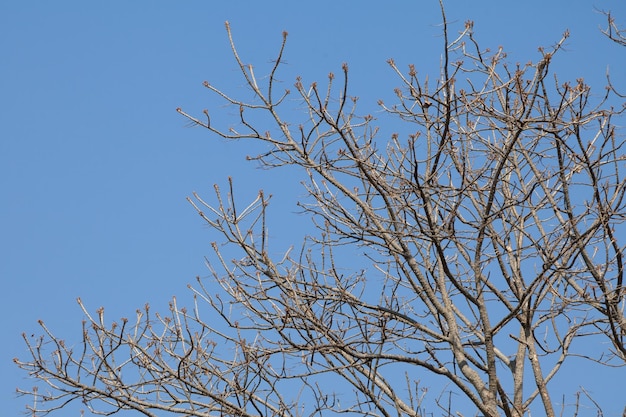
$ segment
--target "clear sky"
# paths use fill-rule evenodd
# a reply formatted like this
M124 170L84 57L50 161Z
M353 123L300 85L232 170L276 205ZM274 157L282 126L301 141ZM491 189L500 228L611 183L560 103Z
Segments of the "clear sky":
M0 281L1 285L0 406L3 415L15 415L24 410L25 400L14 396L15 387L32 385L12 363L12 357L27 358L21 332L38 333L38 318L69 341L79 341L82 314L75 301L78 296L93 310L103 305L110 320L133 315L135 309L149 302L154 310L163 311L173 294L184 301L189 296L186 287L197 275L208 276L203 257L211 252L209 245L215 238L185 199L193 190L210 197L213 183L226 184L227 176L233 176L241 197L253 197L260 187L276 196L276 209L288 214L296 211L295 202L304 191L287 176L256 169L244 159L249 149L246 143L227 143L198 128L191 128L175 110L178 106L195 115L217 103L202 86L204 79L234 93L244 91L225 36L224 21L229 20L244 60L265 69L278 49L283 29L290 33L283 76L285 88L290 88L299 73L306 83L316 80L324 83L328 71L340 72L342 61L350 64L351 94L361 97L361 113L375 113L378 98L392 101L397 81L385 61L392 56L401 67L413 62L420 74L437 76L442 41L437 24L441 21L436 0L286 1L33 1L0 1ZM610 9L626 27L626 3L621 0L474 0L445 1L453 34L469 19L474 20L477 37L485 47L505 47L512 63L539 59L537 46L556 43L565 29L572 31L566 49L553 64L562 81L583 77L601 95L608 65L617 86L626 93L626 49L607 41L598 30L606 21L595 9ZM610 416L624 407L626 370L603 374L601 381L615 377L615 384L597 385L594 393ZM289 246L291 222L307 222L303 217L285 216L271 226L275 236ZM595 375L581 362L578 375Z

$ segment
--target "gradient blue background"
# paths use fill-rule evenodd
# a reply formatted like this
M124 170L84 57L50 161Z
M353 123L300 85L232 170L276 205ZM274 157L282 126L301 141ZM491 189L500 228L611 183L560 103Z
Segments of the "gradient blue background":
M437 1L423 1L149 1L25 1L0 2L0 277L2 301L0 308L0 415L20 415L27 399L15 397L15 387L33 385L12 363L12 357L28 358L20 333L39 333L38 318L70 342L79 340L82 314L75 301L79 295L92 311L103 305L109 320L131 315L146 303L161 312L174 294L183 302L190 297L186 287L197 275L208 276L203 257L211 253L210 242L216 239L185 199L193 190L210 199L214 182L226 186L226 177L233 176L243 202L262 188L275 196L272 234L279 244L288 247L298 227L306 227L306 219L292 215L302 188L288 176L256 169L256 165L245 161L251 145L221 140L198 128L193 128L174 110L179 106L193 115L219 104L202 85L204 79L235 94L246 95L226 39L223 22L229 19L244 62L257 64L257 75L263 74L278 50L283 29L290 33L282 76L287 89L299 73L307 84L317 79L324 84L328 71L340 72L342 61L350 64L351 93L360 97L361 114L377 112L376 100L394 101L393 87L400 85L385 61L392 56L402 68L413 62L422 76L437 77L442 43ZM622 1L460 1L446 1L452 35L462 28L464 20L472 19L482 47L504 46L512 63L539 59L537 46L556 43L565 29L572 31L564 52L553 63L561 81L583 77L601 96L608 66L618 87L626 93L626 49L607 41L598 30L606 21L595 9L610 9L626 27L626 4ZM608 416L621 414L626 396L624 368L601 373L581 360L557 381L568 395L584 383ZM236 109L229 120L213 121L227 127L235 122ZM60 411L57 416L77 414Z

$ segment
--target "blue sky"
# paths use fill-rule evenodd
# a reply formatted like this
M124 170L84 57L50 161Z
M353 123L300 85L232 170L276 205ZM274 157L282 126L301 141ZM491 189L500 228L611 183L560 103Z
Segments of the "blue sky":
M303 190L287 176L260 170L244 159L250 151L248 143L228 143L188 124L175 110L177 106L196 114L218 103L202 86L204 79L234 93L244 91L227 43L223 21L229 20L244 60L257 65L259 75L275 56L284 29L290 32L283 73L285 88L290 88L297 74L306 82L324 81L328 71L340 72L342 61L350 64L351 93L360 97L362 113L375 112L378 98L391 100L398 83L385 61L392 56L401 67L414 62L420 74L437 76L441 43L437 1L241 1L219 2L187 1L88 2L84 1L7 1L0 4L0 269L3 300L0 313L3 341L0 347L0 408L8 415L18 415L26 401L15 398L14 387L32 385L12 364L12 357L27 358L20 333L38 333L37 319L42 319L58 334L69 340L78 340L82 315L74 299L79 296L93 310L103 305L110 320L130 315L147 302L156 310L165 310L170 297L188 298L186 286L198 275L208 275L203 259L215 237L184 199L194 191L210 197L213 183L226 184L226 177L233 176L240 196L252 198L260 187L275 196L274 206L287 217L276 215L272 233L287 246L295 235L292 221L306 227L306 219L288 215L296 211L295 202ZM605 23L596 9L611 9L626 26L626 3L619 1L463 1L446 1L452 32L462 27L464 20L474 20L477 37L485 47L505 46L512 63L538 59L537 46L554 44L566 28L572 34L554 67L562 81L583 77L601 95L608 65L617 86L626 92L626 50L604 39L597 28ZM611 412L611 397L625 392L615 384L595 392ZM603 374L603 378L625 377L624 369Z

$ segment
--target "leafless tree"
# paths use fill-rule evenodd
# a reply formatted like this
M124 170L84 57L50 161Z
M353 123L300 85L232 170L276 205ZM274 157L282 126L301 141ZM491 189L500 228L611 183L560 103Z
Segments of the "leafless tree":
M396 132L384 132L372 115L360 116L348 89L349 69L344 63L340 77L329 74L327 87L296 80L295 96L306 110L306 120L299 125L282 118L295 94L278 90L278 79L287 33L272 69L262 81L238 54L228 23L226 27L235 59L254 98L245 102L205 82L205 87L239 110L236 125L224 129L211 121L208 110L201 119L178 109L183 116L223 138L252 140L264 144L266 151L254 158L262 167L296 167L306 177L301 209L315 228L299 247L276 256L266 225L270 197L261 191L251 203L242 206L229 179L227 192L216 187L211 203L196 195L188 200L223 241L214 243L209 269L222 290L217 295L201 278L192 289L196 302L192 309L180 308L173 299L168 315L152 314L147 306L133 319L107 325L102 309L93 317L86 308L82 343L71 347L46 328L41 339L26 339L32 358L15 362L43 384L36 390L20 391L34 396L33 414L59 409L76 398L92 411L111 415L121 410L135 410L144 415L233 416L311 416L338 413L374 416L422 416L426 388L418 381L432 375L446 380L471 408L464 410L440 397L436 401L444 415L524 416L535 407L548 417L559 414L549 384L571 356L582 356L602 366L622 366L626 359L623 271L625 201L624 138L612 120L623 113L607 105L612 90L596 100L582 79L572 83L558 81L550 68L568 34L542 54L537 64L510 65L503 50L488 51L479 47L470 21L456 37L450 39L444 14L442 67L435 82L420 76L412 64L405 73L391 59L388 64L399 80L394 105L380 101L381 118L395 119ZM599 341L591 348L577 341L584 337Z

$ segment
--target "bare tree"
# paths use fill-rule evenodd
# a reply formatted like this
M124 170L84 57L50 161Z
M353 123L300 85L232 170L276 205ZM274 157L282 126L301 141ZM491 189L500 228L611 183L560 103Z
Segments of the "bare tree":
M561 84L549 69L568 33L534 64L510 65L502 48L492 52L479 47L470 22L451 40L444 14L442 67L437 81L429 82L411 65L406 73L388 60L399 81L394 105L378 102L386 117L396 119L397 133L380 131L373 116L357 116L356 101L348 93L349 68L344 63L340 77L329 74L327 87L296 81L294 94L306 109L306 121L297 126L282 118L292 93L279 90L277 78L287 37L286 33L271 73L261 81L239 55L227 24L233 54L254 100L242 101L205 82L205 87L239 110L237 126L224 129L211 122L208 110L201 119L178 109L179 113L222 138L255 140L266 145L266 151L254 159L264 167L295 166L306 176L306 195L299 205L316 228L300 247L274 257L265 219L271 198L261 191L249 205L238 203L231 180L225 193L216 186L212 203L195 194L189 201L210 227L222 235L208 266L222 291L214 296L203 279L192 288L197 303L188 311L172 301L168 316L152 315L147 305L134 319L106 325L102 309L94 317L86 310L82 344L71 348L42 324L44 336L28 343L31 359L15 361L44 385L37 390L20 392L34 396L33 414L60 409L73 400L82 400L91 411L106 414L133 409L146 416L162 415L311 416L332 413L378 416L422 416L425 391L419 375L443 377L473 407L464 411L442 398L436 400L445 415L524 416L534 407L549 417L558 414L549 384L573 354L603 365L623 365L626 359L622 236L625 209L624 140L612 121L622 112L607 105L611 91L595 103L584 80ZM584 337L608 342L589 349L576 341Z

